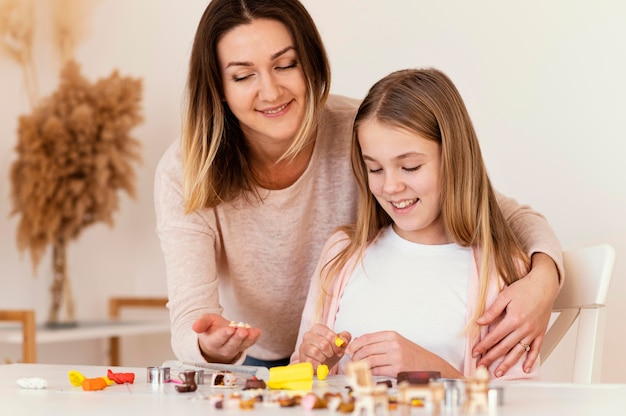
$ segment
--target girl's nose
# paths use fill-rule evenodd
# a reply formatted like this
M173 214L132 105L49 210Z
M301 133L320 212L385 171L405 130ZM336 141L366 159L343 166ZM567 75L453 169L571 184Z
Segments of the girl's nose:
M393 194L403 190L404 184L395 172L388 170L386 170L384 178L383 191L388 194Z

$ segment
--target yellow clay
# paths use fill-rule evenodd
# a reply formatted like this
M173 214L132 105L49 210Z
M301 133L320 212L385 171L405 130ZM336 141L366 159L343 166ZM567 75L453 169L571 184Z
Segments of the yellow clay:
M326 379L327 375L329 374L329 370L328 366L324 364L320 364L317 368L317 376L318 380L322 380Z
M266 384L271 389L305 390L312 390L313 372L313 367L311 363L306 362L304 363L299 363L286 366L273 367L269 369L269 379Z
M338 336L335 339L335 344L336 346L341 348L345 346L345 344L346 344L344 340Z
M83 375L79 372L75 370L70 370L68 374L69 379L70 383L74 386L81 386L83 381L84 379L85 381L85 376Z

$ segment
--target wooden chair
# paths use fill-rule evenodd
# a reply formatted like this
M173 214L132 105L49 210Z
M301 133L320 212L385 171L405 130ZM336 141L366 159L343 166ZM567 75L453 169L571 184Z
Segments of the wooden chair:
M605 324L605 305L615 260L615 252L613 246L605 244L563 252L564 258L565 282L554 304L553 311L560 313L546 334L540 352L542 363L546 360L577 319L578 323L572 381L578 383L589 383L600 382Z
M387 384L376 384L373 378L369 364L363 360L361 361L349 362L346 366L346 373L348 384L352 390L352 395L355 399L353 415L360 416L364 409L368 416L375 416L377 407L381 407L384 415L388 415L389 400Z
M36 363L36 333L35 310L0 310L0 321L20 322L22 326L22 332L23 336L22 345L22 363Z
M118 320L120 317L121 309L126 307L141 308L165 308L169 299L162 297L113 297L109 299L109 318L113 320ZM115 336L109 338L109 346L110 366L120 366L120 341L119 337Z

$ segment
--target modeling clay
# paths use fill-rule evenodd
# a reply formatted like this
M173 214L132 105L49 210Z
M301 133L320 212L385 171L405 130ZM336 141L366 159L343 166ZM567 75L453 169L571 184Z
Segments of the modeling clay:
M250 410L254 409L254 406L256 399L257 398L254 397L244 400L243 399L239 401L239 408L243 410Z
M326 400L318 397L313 393L307 393L301 400L301 406L306 410L318 409L327 408L328 405Z
M237 383L237 377L236 373L229 371L217 371L212 375L211 384L215 386L235 386Z
M182 382L182 384L174 386L177 391L182 393L187 392L192 392L197 390L196 375L196 370L188 370L180 372L179 376Z
M17 383L20 387L28 389L45 389L47 386L47 381L42 378L35 377L31 378L21 378L17 380Z
M329 374L329 370L327 365L323 364L318 365L318 366L316 371L318 380L322 380L326 379L327 375Z
M83 381L84 379L85 381L85 376L83 375L79 372L75 370L70 370L68 374L69 379L70 383L74 386L81 386Z
M342 348L346 346L346 342L341 338L338 335L335 339L335 345L338 347Z
M229 325L231 327L252 328L251 327L248 323L241 322L237 323L235 321L231 321Z
M82 374L75 370L71 370L68 372L68 376L70 383L74 386L81 386L83 390L101 390L110 385L115 383L111 378L107 377L92 378L88 379ZM109 370L108 370L109 375L116 375ZM133 378L134 380L134 373Z
M246 380L244 385L243 390L264 389L267 387L265 381L256 377L257 376L253 376L253 377Z
M273 367L269 369L269 380L266 384L271 389L307 390L312 390L313 372L313 367L311 363L306 362L283 366Z
M83 390L87 391L102 390L108 386L107 381L103 378L93 378L89 379L85 379L83 380L81 385Z
M134 382L135 374L133 373L113 373L109 368L107 372L107 377L111 380L118 384L122 384L126 383L133 384Z

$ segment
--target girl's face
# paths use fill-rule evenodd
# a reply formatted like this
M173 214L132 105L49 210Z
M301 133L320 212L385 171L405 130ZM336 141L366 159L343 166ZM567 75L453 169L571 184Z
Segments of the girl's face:
M300 127L305 113L307 92L305 78L291 34L283 24L275 20L257 19L250 24L237 26L224 34L217 44L217 53L223 81L224 97L230 108L239 121L244 134L253 146L272 147L279 151L290 145Z
M390 127L370 118L358 127L358 139L368 174L369 189L383 209L388 213L394 222L394 230L404 239L423 244L445 244L451 242L447 235L441 215L441 148L437 142L421 137L402 129Z

